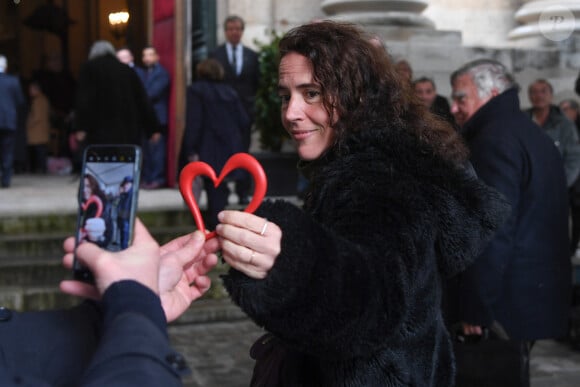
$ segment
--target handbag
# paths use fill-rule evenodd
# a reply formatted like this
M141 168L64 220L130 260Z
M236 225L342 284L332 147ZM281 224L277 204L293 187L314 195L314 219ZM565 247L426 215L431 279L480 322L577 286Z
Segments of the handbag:
M531 344L527 341L510 339L498 322L494 322L490 328L484 328L482 336L465 336L455 330L455 339L453 344L456 362L456 387L530 387L530 381L529 365Z
M282 367L287 354L286 349L282 344L279 339L270 333L266 333L257 340L252 346L250 350L250 357L256 361L253 372L252 378L250 384L251 387L270 387L282 385Z

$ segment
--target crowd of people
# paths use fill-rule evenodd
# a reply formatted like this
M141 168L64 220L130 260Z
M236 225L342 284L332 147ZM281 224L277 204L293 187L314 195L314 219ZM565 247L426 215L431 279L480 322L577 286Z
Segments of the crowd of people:
M188 368L181 357L171 352L166 335L166 323L175 319L211 286L207 274L217 262L217 253L230 267L222 279L231 298L266 334L255 342L250 352L256 361L250 386L473 386L482 380L472 380L456 337L484 337L491 330L506 343L518 345L520 365L497 376L490 385L529 386L529 355L536 340L567 337L571 299L571 254L575 254L580 234L580 146L578 138L579 108L575 99L555 103L551 83L539 78L527 87L532 108L521 110L517 80L501 62L483 58L465 64L451 73L451 99L438 95L434 80L426 77L415 78L408 60L393 61L384 46L353 24L320 20L291 29L279 41L280 61L278 87L282 124L296 145L299 172L309 180L302 208L283 200L265 200L254 214L223 209L226 191L207 188L217 237L205 241L200 232L181 237L160 248L138 221L133 244L127 250L111 253L91 244L81 244L76 254L96 275L95 285L66 280L60 285L64 292L97 300L68 311L21 314L20 319L53 328L53 313L71 330L48 338L36 332L36 343L51 342L43 348L65 347L62 364L76 364L75 372L42 368L48 351L41 351L33 361L8 361L19 366L0 373L10 379L29 378L68 384L106 382L115 376L136 385L144 380L161 385L178 384L180 373ZM159 68L159 57L152 46L142 50L147 71L138 68L129 49L115 51L109 42L96 42L81 73L74 117L78 131L73 135L80 150L85 144L118 142L147 144L151 161L164 146L168 107L154 108L159 95L166 95L171 80ZM245 89L257 79L257 56L240 42L245 23L234 15L223 23L227 42L196 66L197 78L187 89L187 113L181 162L203 159L218 170L232 153L248 150L255 89ZM103 78L119 73L119 93L133 93L120 114L102 95ZM0 328L2 351L19 360L18 338L22 335L15 323ZM99 194L86 190L87 211L99 212ZM246 176L234 176L241 201L247 198ZM480 352L480 367L502 356L503 352ZM69 239L65 245L64 265L71 267L73 245ZM152 189L165 183L153 176L147 182ZM123 120L128 112L138 116L132 126ZM24 99L15 93L13 104L22 104ZM158 76L158 88L146 83ZM1 136L14 129L1 125ZM574 221L569 239L569 213Z

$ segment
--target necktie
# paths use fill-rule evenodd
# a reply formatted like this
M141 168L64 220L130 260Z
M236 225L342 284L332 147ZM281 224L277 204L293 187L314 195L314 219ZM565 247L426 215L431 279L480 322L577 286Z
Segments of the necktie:
M237 70L237 63L236 46L232 46L232 63L231 63L234 70L234 72L237 76L238 71Z

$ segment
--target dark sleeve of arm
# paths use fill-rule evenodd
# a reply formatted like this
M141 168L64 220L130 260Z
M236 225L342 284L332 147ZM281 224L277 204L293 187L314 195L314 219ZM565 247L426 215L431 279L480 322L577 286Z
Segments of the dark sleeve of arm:
M186 101L186 122L183 143L183 149L182 151L185 158L193 154L198 154L201 143L202 133L203 109L201 96L191 88L188 88Z
M151 137L155 133L161 131L160 124L152 104L141 81L136 73L132 71L131 81L135 97L142 113L142 123L146 138Z
M484 251L468 269L461 276L461 284L462 314L460 318L469 323L477 325L489 325L494 319L490 306L499 298L502 287L502 279L510 261L517 219L514 210ZM524 174L523 155L518 151L519 147L509 142L509 138L495 139L490 136L472 148L472 162L480 179L504 195L513 210L517 209L520 199L520 185ZM478 151L485 148L485 152Z
M273 203L263 203L257 213L279 225L283 231L281 251L274 266L264 280L254 280L233 269L224 279L224 283L234 301L260 325L301 351L322 356L328 354L349 356L361 355L373 345L384 346L376 337L385 337L394 332L407 310L413 279L399 274L417 272L410 268L418 263L413 258L405 259L395 245L409 241L395 240L400 236L393 233L383 238L376 233L367 236L368 225L362 224L372 216L365 211L355 214L347 210L333 223L333 231L317 222L308 214L289 203L280 201ZM396 303L384 302L385 299L397 299ZM353 326L357 327L357 335L352 334Z
M575 124L563 117L562 126L562 145L564 148L564 164L568 188L572 186L576 180L580 172L580 144L578 140L578 136Z
M160 69L158 73L157 78L147 88L147 93L150 100L154 103L168 97L169 90L170 86L170 77L168 72L164 69Z
M98 350L85 374L81 386L181 386L180 375L190 372L183 358L170 347L167 335L164 313L158 296L143 286L133 281L122 281L112 285L103 295L104 321L104 332Z
M575 83L575 90L576 94L580 96L580 73L579 73Z
M87 131L90 127L90 123L93 118L91 114L91 109L96 101L96 92L90 69L89 64L84 64L80 71L76 92L75 103L74 126L74 131Z
M19 313L13 312L11 319L0 323L0 364L5 363L17 367L9 371L21 375L34 376L50 384L59 385L77 385L92 356L95 352L100 338L102 327L102 314L97 304L93 302L85 302L78 306L67 310L41 311Z

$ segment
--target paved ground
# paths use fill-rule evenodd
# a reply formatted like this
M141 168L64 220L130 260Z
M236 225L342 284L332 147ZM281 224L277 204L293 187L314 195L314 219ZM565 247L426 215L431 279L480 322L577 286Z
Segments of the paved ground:
M189 387L240 387L249 385L253 363L249 356L249 347L263 332L249 320L238 320L226 322L203 324L195 324L170 327L170 333L173 344L187 359L193 370L192 375L184 380L185 385ZM532 351L531 362L531 387L580 387L580 351L573 351L567 344L551 340L538 341Z
M193 370L192 375L184 380L187 387L227 387L248 386L253 364L249 356L249 347L263 332L250 321L244 318L220 322L205 322L170 326L170 335L173 343L187 358ZM62 213L76 211L76 194L79 182L70 176L44 176L40 177L16 175L10 189L0 189L0 221L3 216L28 213ZM567 344L549 340L538 342L532 352L531 365L532 387L580 387L580 351L574 351ZM141 191L139 201L139 209L165 208L185 208L177 189L163 189L152 191Z

